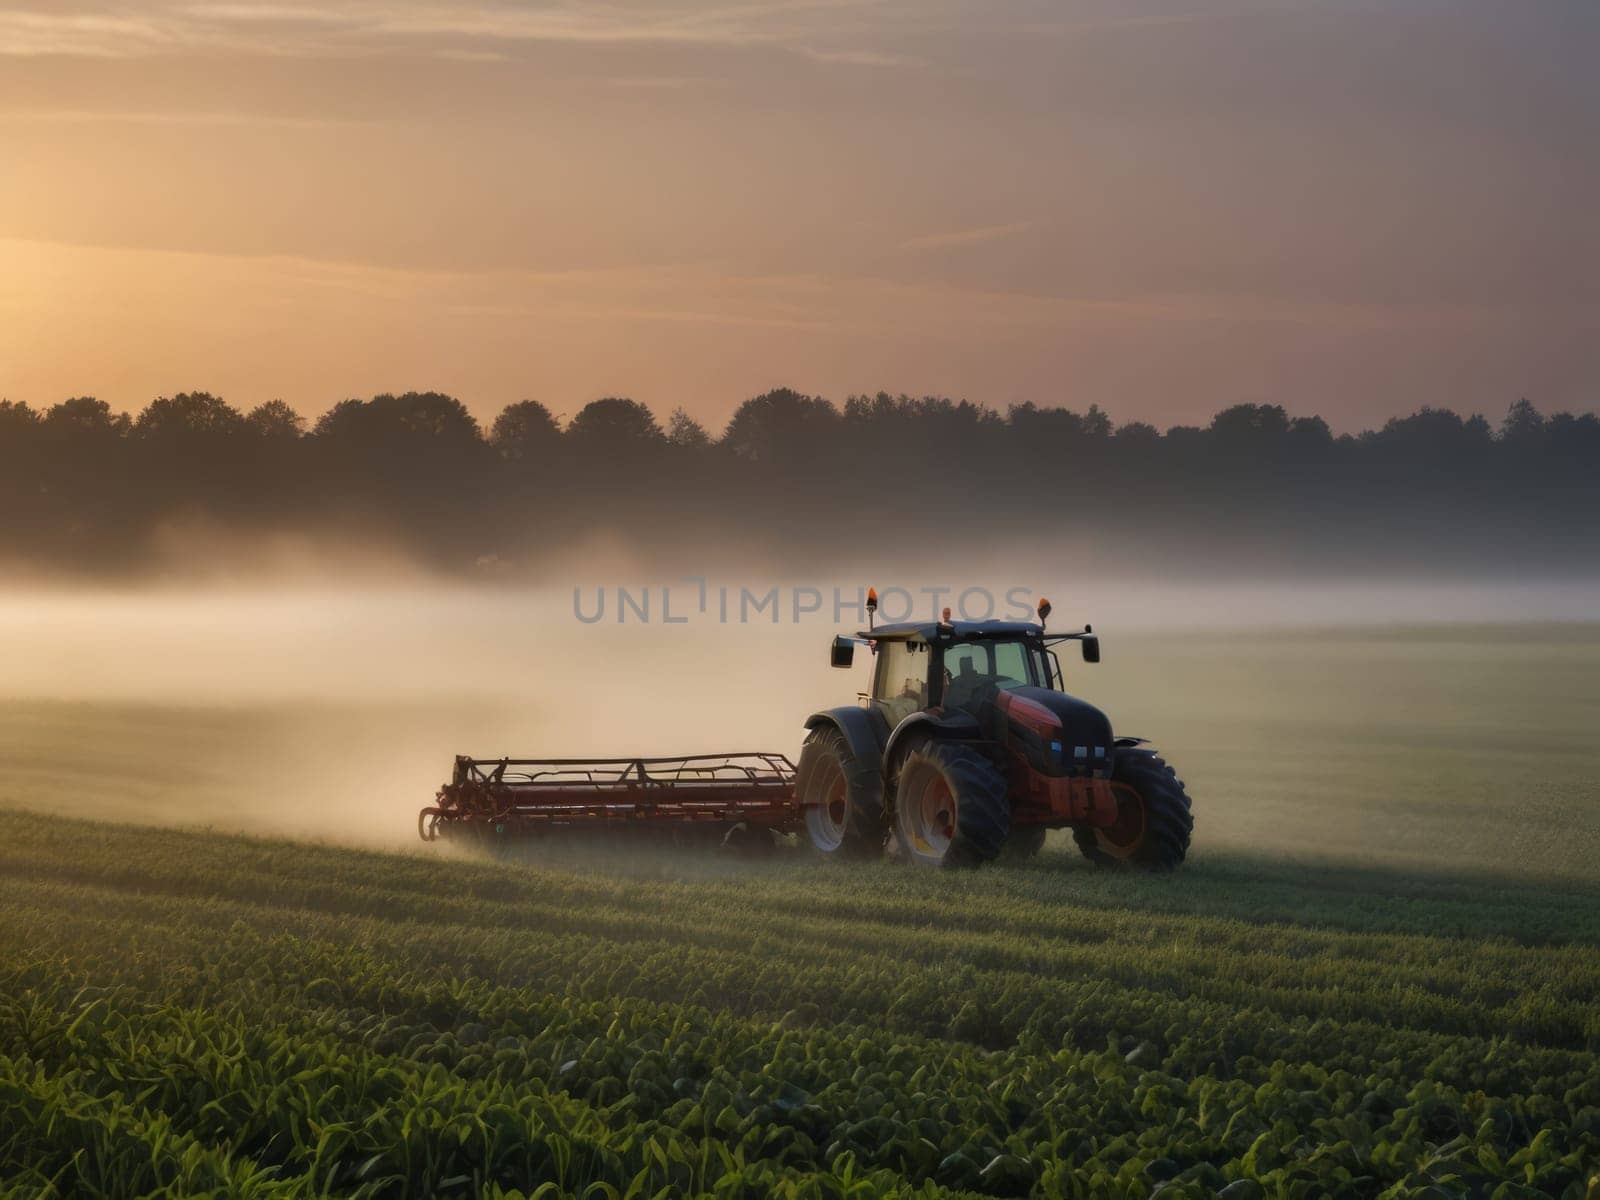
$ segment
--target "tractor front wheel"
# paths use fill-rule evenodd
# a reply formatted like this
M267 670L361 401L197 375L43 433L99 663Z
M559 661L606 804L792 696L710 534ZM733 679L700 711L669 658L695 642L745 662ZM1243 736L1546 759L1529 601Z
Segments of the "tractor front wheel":
M1075 827L1072 834L1085 857L1098 866L1139 868L1154 871L1170 871L1185 861L1193 826L1190 799L1172 767L1151 750L1134 747L1118 747L1113 764L1112 779L1131 788L1138 800L1118 788L1118 817L1112 825L1100 828Z
M907 754L899 772L895 796L895 836L900 852L913 864L973 868L1000 855L1010 831L1010 804L1005 781L999 770L978 750L961 744L935 741L922 744Z
M886 836L882 788L877 769L855 757L841 731L829 724L813 730L804 742L796 772L796 793L803 806L805 831L811 847L824 857L870 857L882 854Z

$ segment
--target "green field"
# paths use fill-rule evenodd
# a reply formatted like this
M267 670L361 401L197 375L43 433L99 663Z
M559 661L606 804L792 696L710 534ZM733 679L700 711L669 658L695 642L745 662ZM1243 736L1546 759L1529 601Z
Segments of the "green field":
M13 1195L268 1194L876 1195L882 1193L1101 1196L1373 1196L1581 1196L1600 1163L1600 895L1593 889L1369 870L1289 868L1225 855L1173 879L1098 875L1053 850L1035 865L969 874L650 857L582 865L483 864L68 821L15 820L0 855L0 1165Z
M1097 873L1055 840L1036 863L963 873L688 855L539 855L518 864L238 835L195 826L337 835L400 848L418 804L474 730L500 749L538 717L501 703L184 705L12 698L0 710L0 1148L0 1195L857 1195L1586 1197L1600 1163L1600 642L1591 627L1129 640L1083 685L1128 731L1157 735L1197 795L1196 850L1185 870L1164 879ZM542 726L547 751L575 729Z

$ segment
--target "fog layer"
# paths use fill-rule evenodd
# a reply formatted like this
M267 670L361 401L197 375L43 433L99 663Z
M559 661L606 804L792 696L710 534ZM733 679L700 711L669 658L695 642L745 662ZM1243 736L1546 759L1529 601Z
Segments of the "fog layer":
M695 586L655 580L650 622L576 619L571 588L499 589L12 591L0 595L0 807L183 825L200 824L413 849L416 811L448 776L452 756L640 755L764 749L796 756L808 712L853 701L867 683L867 655L847 672L827 667L833 612L720 624L712 579L708 616L698 612ZM1104 640L1102 664L1067 663L1069 688L1106 709L1117 731L1152 738L1179 768L1197 799L1196 864L1221 849L1578 873L1599 858L1600 627L1579 619L1600 609L1594 589L1577 586L1206 587L1000 576L959 580L903 573L871 580L928 602L923 588L1018 586L1053 599L1055 628L1091 621ZM806 583L732 579L727 586L792 595ZM673 587L684 623L663 624L660 587ZM586 605L613 581L579 581ZM859 583L815 583L853 597ZM638 575L621 577L636 598L646 590Z

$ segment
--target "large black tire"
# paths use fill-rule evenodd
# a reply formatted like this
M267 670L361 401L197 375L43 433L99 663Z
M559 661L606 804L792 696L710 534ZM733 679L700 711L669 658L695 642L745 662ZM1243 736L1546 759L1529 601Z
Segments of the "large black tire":
M897 776L894 834L899 852L911 863L952 867L975 867L1000 855L1010 831L1010 803L1004 776L978 749L958 743L931 741L921 744L906 755Z
M1045 842L1047 830L1042 826L1013 826L1000 854L1001 861L1014 862L1026 861L1038 855Z
M838 727L825 724L810 731L803 745L796 773L796 794L804 806L804 835L815 852L829 858L867 858L882 855L887 835L881 780L877 768L856 758Z
M1114 830L1074 827L1074 839L1085 857L1098 866L1164 871L1174 870L1185 860L1193 829L1191 801L1175 772L1154 750L1137 747L1118 747L1113 763L1112 780L1131 786L1142 798L1142 811L1123 811Z

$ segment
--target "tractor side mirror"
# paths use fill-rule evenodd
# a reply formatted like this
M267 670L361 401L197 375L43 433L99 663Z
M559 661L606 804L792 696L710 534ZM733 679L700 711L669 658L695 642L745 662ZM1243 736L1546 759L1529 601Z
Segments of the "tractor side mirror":
M1083 661L1087 663L1097 663L1101 661L1099 640L1097 636L1091 635L1081 639Z
M830 651L830 665L835 668L850 668L853 664L853 656L855 644L853 640L842 636L836 636L833 640Z

